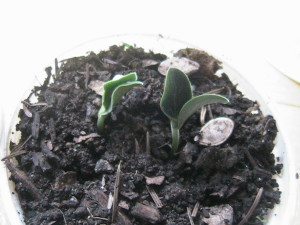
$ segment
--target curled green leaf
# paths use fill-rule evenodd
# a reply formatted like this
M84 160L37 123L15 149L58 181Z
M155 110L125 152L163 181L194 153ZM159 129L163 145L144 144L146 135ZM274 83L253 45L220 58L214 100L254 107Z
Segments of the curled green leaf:
M124 76L120 75L118 75L117 79L109 81L104 84L104 91L102 99L102 104L100 109L98 113L98 117L97 126L100 131L103 130L105 120L110 112L112 111L114 106L118 103L124 94L125 94L135 86L140 85L144 84L143 83L139 81L137 81L137 74L135 73L130 73Z

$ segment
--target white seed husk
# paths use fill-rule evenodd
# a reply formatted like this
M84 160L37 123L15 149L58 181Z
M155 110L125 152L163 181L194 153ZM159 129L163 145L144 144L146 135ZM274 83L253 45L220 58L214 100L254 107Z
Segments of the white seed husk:
M221 118L212 119L202 127L200 131L200 135L198 139L199 144L207 146L216 146L221 144L225 142L230 136L231 135L234 128L234 123L231 119L223 117L219 117Z
M189 75L193 73L198 71L200 67L200 63L196 62L184 57L171 57L173 58L169 58L160 63L158 70L162 75L166 75L169 68L172 67L182 70L185 74Z

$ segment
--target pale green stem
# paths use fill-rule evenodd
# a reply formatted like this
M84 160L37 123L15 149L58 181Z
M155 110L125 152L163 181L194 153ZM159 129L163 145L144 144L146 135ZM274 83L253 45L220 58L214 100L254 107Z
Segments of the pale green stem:
M102 115L100 116L98 115L97 125L98 131L103 131L104 127L104 123L106 118L107 118L108 115Z
M180 134L179 129L174 122L171 121L171 125L172 139L172 152L174 156L176 152L177 152L179 144L180 138Z

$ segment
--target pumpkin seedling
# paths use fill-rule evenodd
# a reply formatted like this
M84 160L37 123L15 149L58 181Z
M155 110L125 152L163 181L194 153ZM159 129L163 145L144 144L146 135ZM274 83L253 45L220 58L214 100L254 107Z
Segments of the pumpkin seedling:
M118 103L122 96L135 86L140 85L144 84L143 83L139 81L137 81L137 74L134 72L128 74L123 76L121 75L116 75L113 79L104 83L103 88L102 104L100 109L98 113L97 127L100 132L104 129L105 118L106 119L108 115L112 110L114 106Z
M180 70L176 68L169 68L166 77L164 87L163 95L160 104L161 109L163 112L170 120L172 136L172 151L174 155L177 150L179 145L180 135L179 131L187 119L200 108L208 104L217 103L222 103L224 104L229 102L229 100L221 95L213 94L205 94L193 97L192 92L191 84L186 74Z

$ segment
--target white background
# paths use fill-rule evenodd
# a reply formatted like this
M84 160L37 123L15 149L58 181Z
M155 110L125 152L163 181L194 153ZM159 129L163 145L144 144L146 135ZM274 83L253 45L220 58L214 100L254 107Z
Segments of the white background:
M287 46L295 47L300 61L300 1L242 1L217 1L213 0L207 1L176 1L160 0L144 1L124 0L116 1L112 0L108 1L47 0L7 1L2 0L0 4L0 62L1 90L5 89L11 96L21 86L28 86L32 81L26 77L41 70L57 56L71 48L88 41L111 34L134 33L140 33L161 34L167 37L177 38L209 49L214 48L219 53L248 62L248 66L256 66L251 63L253 56L257 55L265 57L283 54L277 64L284 62L288 64L292 55L285 54ZM293 68L299 68L294 64Z

